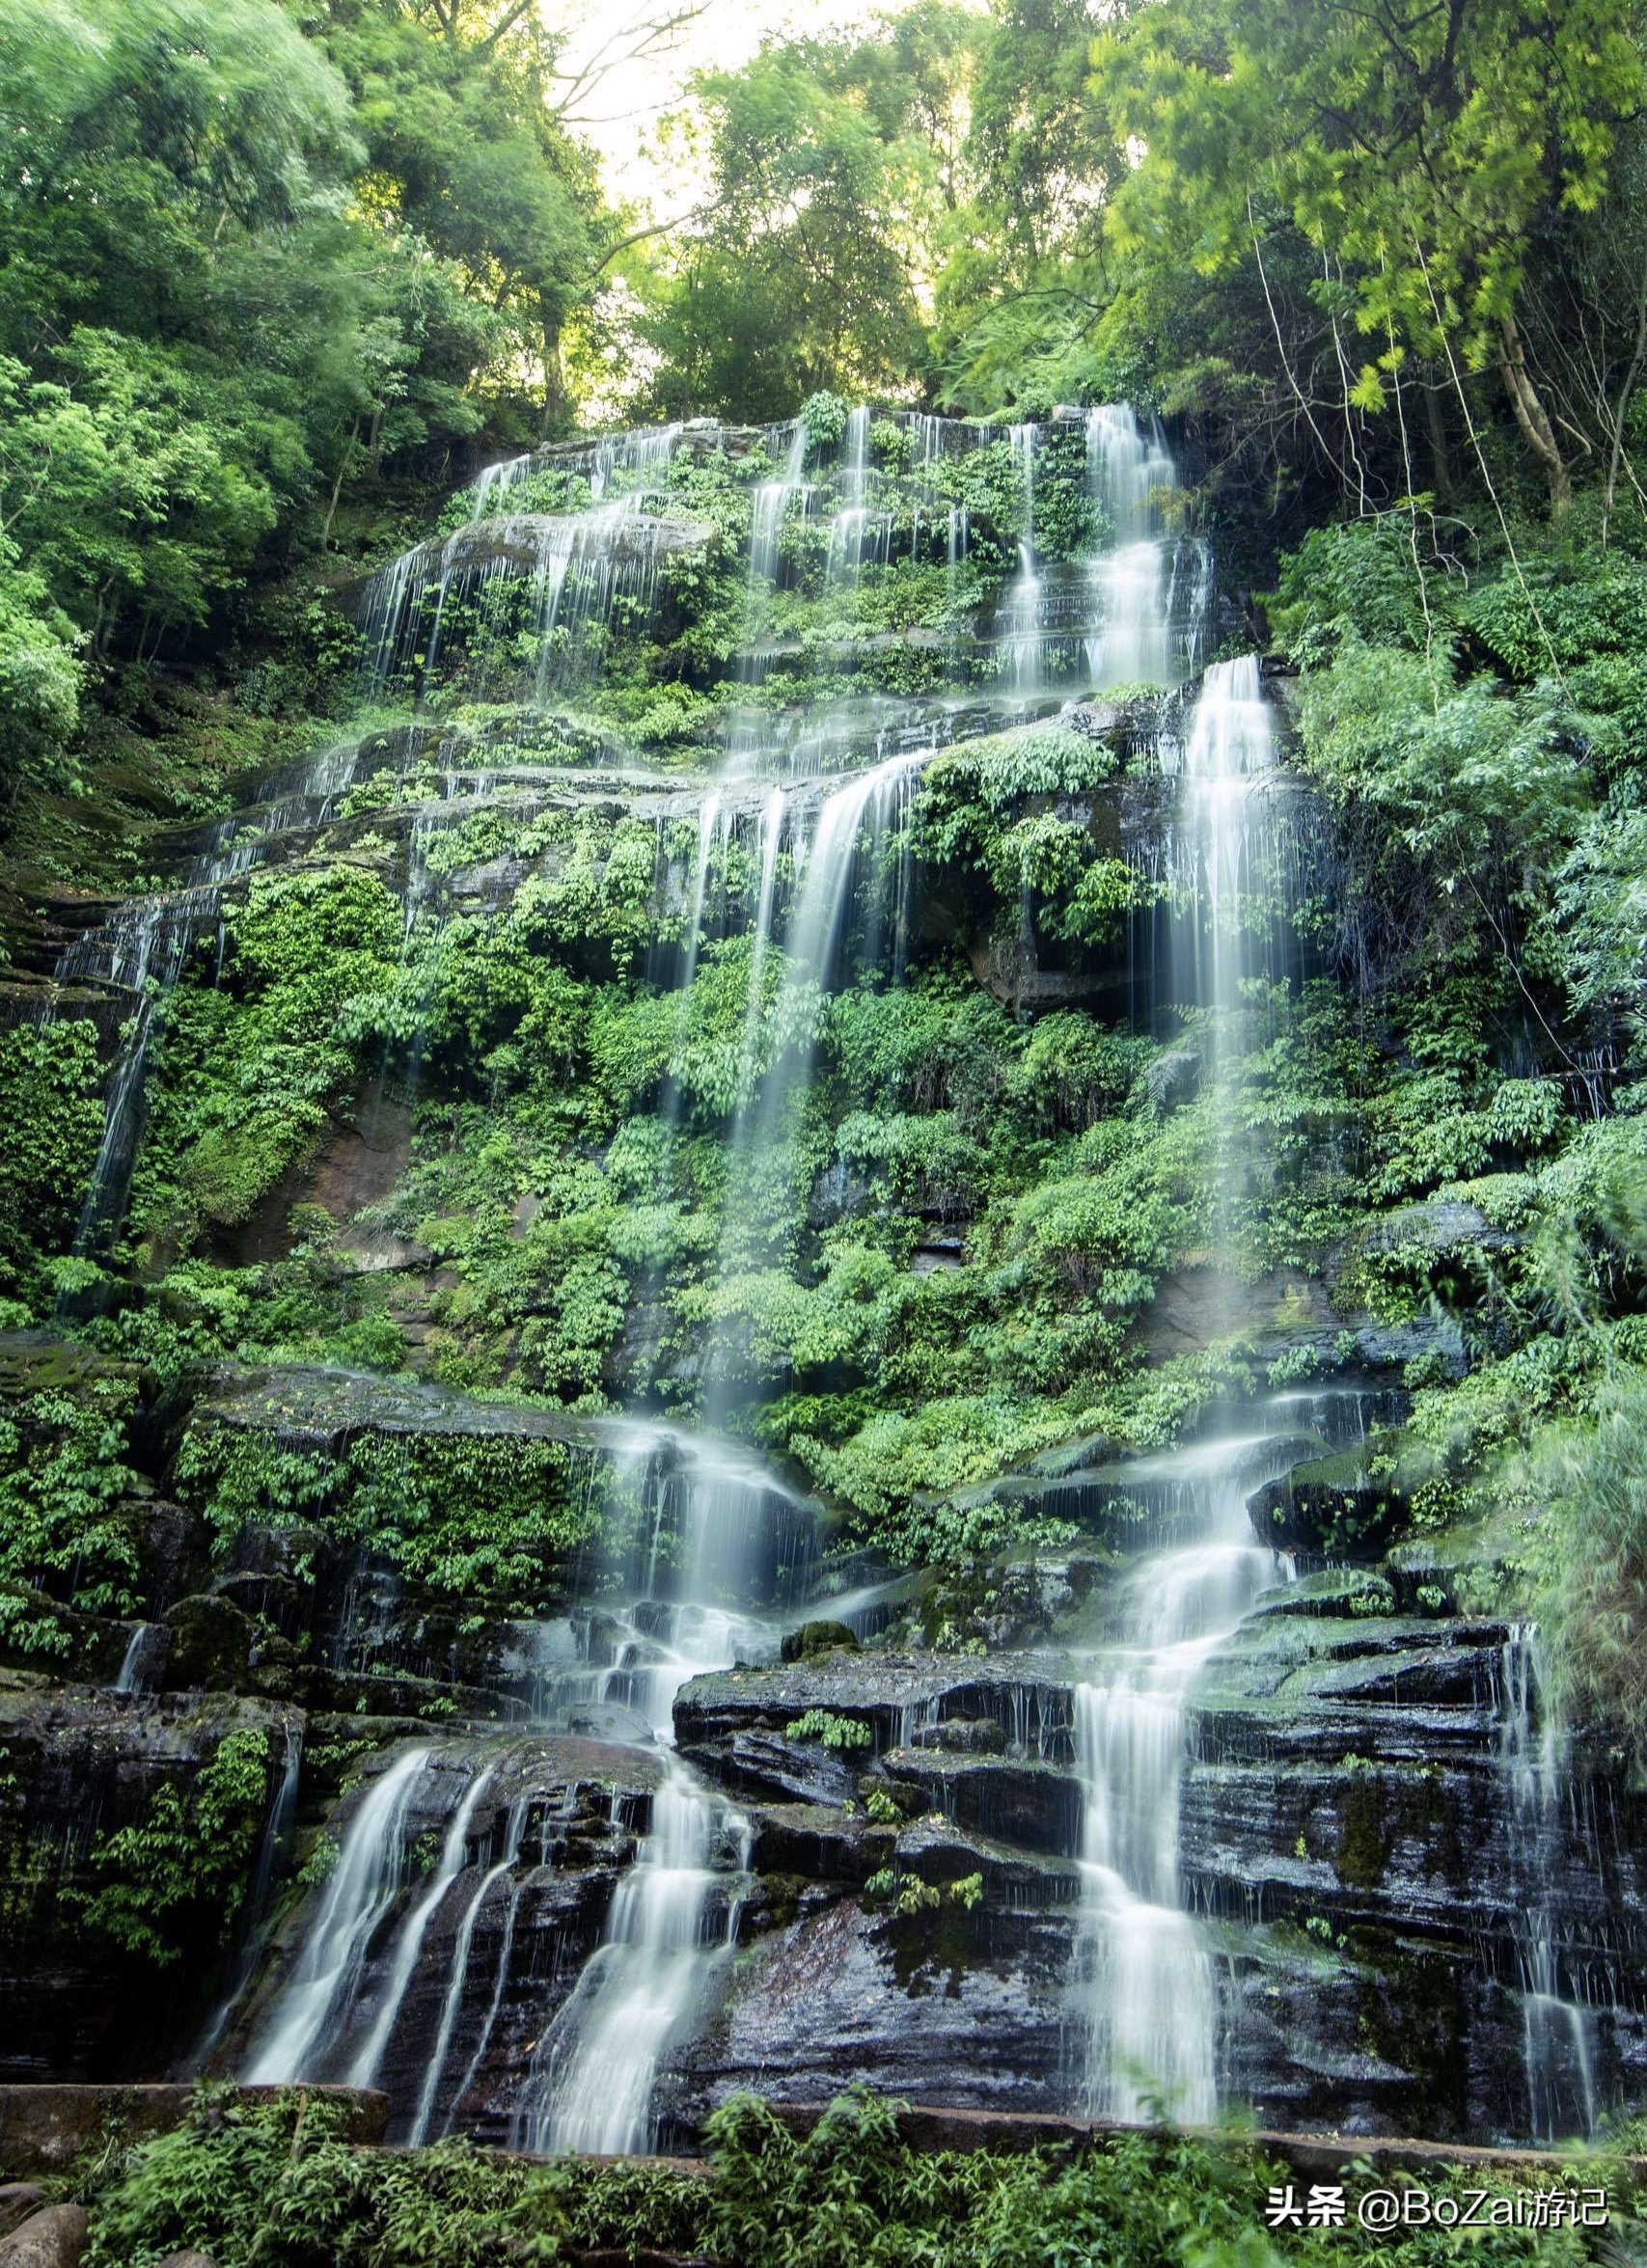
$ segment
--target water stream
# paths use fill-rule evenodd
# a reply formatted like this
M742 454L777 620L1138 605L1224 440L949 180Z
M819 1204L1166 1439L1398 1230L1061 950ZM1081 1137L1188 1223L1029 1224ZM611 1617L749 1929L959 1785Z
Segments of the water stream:
M747 1868L750 1830L741 1817L672 1758L652 1798L650 1823L635 1863L618 1885L602 1940L535 2057L515 2126L516 2145L539 2151L632 2152L649 2147L657 2138L652 2107L657 2075L672 2047L687 2036L705 2001L721 1955L735 1943L739 1901L727 1894ZM730 1874L713 1864L718 1840L733 1845Z
M1124 1476L1167 1501L1169 1544L1136 1560L1121 1589L1114 1639L1076 1694L1076 1757L1083 1787L1082 2100L1091 2115L1133 2120L1165 2113L1184 2122L1208 2123L1218 2113L1218 1998L1214 1965L1184 1900L1179 1870L1179 1782L1185 1755L1185 1704L1199 1671L1280 1571L1274 1553L1258 1545L1246 1509L1249 1495L1296 1461L1297 1445L1238 1412L1228 1427L1164 1456L1136 1460ZM1186 733L1181 765L1174 979L1178 1006L1194 1018L1211 1108L1213 1209L1223 1220L1246 1173L1245 1144L1230 1112L1230 1084L1240 1069L1243 982L1262 968L1246 914L1248 896L1274 884L1259 809L1274 763L1272 724L1253 656L1209 668ZM1149 476L1144 463L1125 454L1126 481L1140 498ZM1101 454L1116 444L1101 430Z
M1497 1684L1497 1761L1509 1787L1512 1891L1517 1902L1515 1932L1519 1952L1523 2062L1527 2099L1528 2131L1543 2141L1594 2133L1598 2115L1594 2011L1584 1997L1583 1966L1564 1958L1561 1869L1568 1838L1569 1747L1559 1718L1542 1685L1536 1626L1515 1626L1500 1652Z

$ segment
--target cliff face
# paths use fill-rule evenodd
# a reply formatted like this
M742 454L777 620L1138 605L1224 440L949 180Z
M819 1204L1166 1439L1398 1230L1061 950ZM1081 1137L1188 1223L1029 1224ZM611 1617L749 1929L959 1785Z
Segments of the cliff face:
M1637 1996L1645 1821L1603 1730L1558 1724L1520 1609L1518 1529L1448 1516L1473 1484L1412 1405L1483 1360L1559 1112L1520 1075L1445 1121L1445 1167L1420 1168L1331 947L1340 841L1302 778L1257 660L1206 662L1227 629L1208 546L1181 531L1163 437L1114 409L996 433L854 415L838 436L690 427L504 467L358 596L370 651L359 728L258 781L241 809L169 841L173 888L64 922L51 1018L27 1029L41 1092L80 1087L85 1184L54 1326L0 1350L11 1536L0 1563L0 2077L151 2079L188 2069L386 2089L393 2135L616 2149L689 2136L738 2087L810 2103L865 2079L918 2103L1202 2118L1236 2101L1276 2124L1469 2139L1578 2133L1647 2085Z

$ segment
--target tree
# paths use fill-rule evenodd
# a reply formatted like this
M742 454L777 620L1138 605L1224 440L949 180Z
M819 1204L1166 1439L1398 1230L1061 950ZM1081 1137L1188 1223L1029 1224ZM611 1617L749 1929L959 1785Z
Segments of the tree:
M319 33L354 93L357 122L367 143L366 195L371 207L458 266L477 299L492 310L511 335L517 369L537 367L544 423L552 425L565 414L560 341L568 315L592 288L599 196L590 157L571 139L556 114L553 45L532 7L448 0L329 0Z
M858 89L837 93L829 85L820 43L768 44L744 71L705 76L699 85L713 154L709 213L674 248L648 332L667 362L664 399L670 409L727 408L755 419L788 415L811 393L827 389L853 396L897 383L920 354L920 327L910 260L889 226L887 150Z
M1357 405L1381 411L1407 357L1439 359L1463 392L1464 373L1493 368L1558 508L1572 494L1564 447L1526 353L1520 316L1536 230L1545 213L1593 210L1605 192L1618 121L1641 97L1642 60L1616 0L1455 0L1412 9L1382 0L1342 7L1320 0L1244 0L1234 9L1203 0L1166 0L1130 17L1096 49L1097 82L1121 132L1143 146L1143 154L1114 202L1118 241L1137 245L1165 237L1205 272L1222 272L1260 251L1268 213L1281 214L1347 281L1355 324L1366 343L1349 390Z

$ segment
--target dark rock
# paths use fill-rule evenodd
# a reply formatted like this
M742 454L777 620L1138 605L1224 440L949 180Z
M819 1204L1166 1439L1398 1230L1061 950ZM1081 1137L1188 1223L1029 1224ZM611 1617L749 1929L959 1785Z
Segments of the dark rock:
M175 1601L167 1616L172 1641L162 1679L167 1690L199 1689L221 1691L244 1689L250 1679L252 1657L258 1635L256 1624L233 1599L217 1595L199 1595Z
M13 2234L0 2243L0 2268L77 2268L90 2237L87 2214L80 2206L70 2203L50 2206L29 2217Z
M0 2081L139 2079L167 2066L202 2015L202 1999L217 1981L217 1916L205 1911L179 1917L190 1933L164 1993L156 1993L154 1969L107 1933L86 1926L79 1899L105 1886L106 1876L92 1861L100 1839L145 1822L159 1792L170 1790L186 1810L194 1781L230 1733L259 1731L268 1737L270 1797L291 1713L264 1701L217 1695L166 1695L138 1702L98 1688L12 1684L0 1674L0 1746L10 1783L5 1799L6 1898L0 1908ZM34 2171L0 2155L0 2172ZM0 2101L0 2132L8 2115Z
M1276 1594L1210 1665L1191 1703L1191 1755L1181 1786L1181 1857L1187 1897L1217 1922L1229 1981L1224 2007L1229 2081L1268 2119L1365 2133L1509 2134L1528 2131L1523 2011L1524 1906L1536 1895L1561 1922L1553 1957L1558 1992L1586 2002L1596 2083L1634 2096L1647 2077L1647 2036L1632 1984L1647 1951L1640 1916L1647 1883L1647 1822L1611 1783L1604 1760L1575 1755L1572 1787L1543 1818L1530 1817L1506 1782L1500 1623L1359 1611L1355 1600L1382 1604L1390 1588L1380 1573L1345 1569L1310 1580L1316 1613L1292 1612Z
M892 1860L894 1831L826 1805L796 1803L764 1803L749 1807L754 1833L750 1865L759 1873L796 1876L810 1882L858 1886Z
M984 1908L970 1913L952 1899L908 1917L867 1908L849 1897L770 1932L744 1950L720 2019L686 2053L676 2113L693 2124L728 2093L749 2088L780 2102L825 2103L848 2085L865 2083L909 2099L1027 2110L1061 2108L1068 2096L1066 1985L1073 1927L1067 1912ZM960 1872L979 1871L975 1855Z
M1065 1855L1079 1847L1082 1809L1081 1786L1066 1767L1003 1757L958 1757L942 1751L895 1750L883 1759L882 1767L890 1780L920 1790L929 1813L941 1814L967 1828L1025 1850Z
M1363 1568L1331 1568L1302 1576L1264 1595L1250 1611L1253 1618L1340 1616L1358 1619L1394 1615L1399 1603L1396 1587L1385 1572Z
M1367 1324L1357 1327L1354 1334L1354 1360L1369 1370L1402 1370L1414 1362L1434 1363L1444 1376L1457 1380L1469 1366L1459 1323L1455 1317L1426 1318L1389 1325Z
M684 1757L711 1771L720 1782L736 1794L783 1802L838 1807L850 1798L864 1759L825 1748L820 1741L787 1738L779 1734L742 1728L733 1730L709 1749L676 1739Z
M916 1748L983 1755L1000 1756L1004 1750L1007 1741L1004 1729L995 1718L972 1718L956 1717L916 1730L912 1744Z
M407 1982L384 2054L380 2078L392 2096L391 2133L403 2138L443 2026L449 2027L440 2117L459 2112L450 2095L462 2090L461 2127L503 2144L536 2044L599 1943L614 1892L645 1832L664 1763L655 1754L564 1735L432 1734L424 1730L415 1744L429 1751L401 1822L405 1879L419 1878L419 1852L437 1845L465 1797L477 1793L468 1823L469 1890L489 1876L488 1895L471 1916L462 1891L442 1900L426 1921L422 1956ZM322 1882L283 1918L254 1994L215 2051L219 2068L237 2068L312 1928ZM322 2070L346 2069L385 1982L396 1941L393 1930L380 1933L367 1950L351 2024L321 2050ZM340 1842L376 1781L405 1749L399 1742L368 1759L326 1821L327 1833ZM448 1985L455 1973L462 1979L459 2002L448 2011ZM469 1957L457 1970L458 1931L467 1931Z
M1258 1540L1276 1548L1339 1559L1372 1560L1380 1556L1407 1521L1410 1508L1406 1494L1394 1480L1371 1475L1363 1453L1352 1449L1331 1458L1300 1463L1281 1478L1262 1485L1249 1499L1249 1513Z
M777 1668L742 1670L691 1680L675 1702L675 1733L682 1751L714 1771L719 1749L742 1734L778 1735L811 1708L854 1717L870 1728L873 1748L851 1752L860 1770L874 1752L910 1744L920 1728L955 1718L991 1718L1002 1727L1007 1742L1053 1757L1069 1755L1069 1681L1056 1656L1037 1654L980 1656L928 1654L908 1656L867 1653L825 1655Z

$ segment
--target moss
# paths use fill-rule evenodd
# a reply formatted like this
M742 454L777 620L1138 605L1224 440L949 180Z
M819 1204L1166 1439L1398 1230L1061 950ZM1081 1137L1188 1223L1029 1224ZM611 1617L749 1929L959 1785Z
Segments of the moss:
M1445 1953L1416 1953L1381 1931L1359 1929L1351 1934L1351 1952L1364 1973L1357 2003L1357 2030L1371 2052L1413 2077L1412 2116L1426 2133L1439 2138L1469 2131L1468 2032L1464 1965Z
M1341 1880L1361 1889L1376 1889L1383 1881L1392 1840L1386 1817L1386 1790L1381 1776L1370 1771L1352 1773L1337 1803L1339 1828L1332 1864Z

